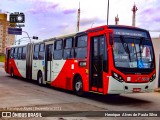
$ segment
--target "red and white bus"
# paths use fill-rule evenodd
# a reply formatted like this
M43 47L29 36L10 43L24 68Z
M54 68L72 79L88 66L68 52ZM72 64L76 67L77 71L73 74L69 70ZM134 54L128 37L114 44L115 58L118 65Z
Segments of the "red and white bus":
M155 59L153 47L149 32L143 29L127 26L102 26L94 28L89 29L85 31L70 35L60 37L56 37L49 39L24 45L17 45L6 48L5 71L12 76L16 76L21 77L28 79L36 80L39 85L45 84L49 84L52 86L64 89L71 90L75 91L76 94L81 95L85 92L92 92L102 94L104 95L109 94L119 94L123 93L144 92L149 92L154 90L155 84L156 71L155 66Z

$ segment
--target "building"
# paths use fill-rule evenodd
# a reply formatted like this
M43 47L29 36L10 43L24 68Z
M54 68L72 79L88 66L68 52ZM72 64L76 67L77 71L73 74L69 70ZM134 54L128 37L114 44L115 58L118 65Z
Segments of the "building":
M154 48L155 55L156 61L156 87L160 87L160 68L159 70L160 66L160 46L159 48L160 42L160 38L152 38L152 40Z
M14 44L15 36L16 35L12 35L8 34L8 27L12 27L10 26L10 22L8 21L7 20L7 14L1 13L0 14L0 54L4 54L5 52L5 48L10 45Z

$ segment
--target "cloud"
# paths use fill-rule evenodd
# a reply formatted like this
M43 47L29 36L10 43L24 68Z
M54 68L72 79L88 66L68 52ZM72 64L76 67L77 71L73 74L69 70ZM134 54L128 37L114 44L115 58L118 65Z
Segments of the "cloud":
M38 2L34 4L33 4L32 8L31 8L24 13L35 14L43 14L47 13L52 12L59 6L59 4L51 2L46 2L40 1L42 2Z
M160 29L157 27L160 26L160 19L159 12L158 12L160 9L159 1L157 0L153 0L152 2L150 1L145 1L147 2L142 5L144 6L141 6L141 9L137 15L137 21L139 25L139 27L140 27L150 30L156 30Z
M67 9L62 12L65 14L73 14L77 12L77 9Z
M82 26L86 26L91 25L94 23L96 24L103 23L103 20L102 20L97 17L93 17L91 18L82 18L80 22L81 27Z

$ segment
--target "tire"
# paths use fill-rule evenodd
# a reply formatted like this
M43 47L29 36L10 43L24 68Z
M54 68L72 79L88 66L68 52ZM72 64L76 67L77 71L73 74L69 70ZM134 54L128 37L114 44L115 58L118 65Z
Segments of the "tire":
M43 77L42 72L38 72L37 80L38 84L38 85L42 86L43 85L42 81L43 83Z
M83 88L82 78L79 76L75 79L74 86L74 90L75 94L79 96L83 96L84 95Z

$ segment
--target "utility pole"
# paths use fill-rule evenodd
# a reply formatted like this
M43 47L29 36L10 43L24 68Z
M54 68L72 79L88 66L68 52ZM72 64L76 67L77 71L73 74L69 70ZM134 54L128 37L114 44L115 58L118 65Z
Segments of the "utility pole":
M134 2L134 5L132 9L133 13L132 20L132 26L135 26L136 22L136 12L138 9L135 4Z
M118 13L117 16L115 18L115 25L118 25L119 20Z
M79 32L80 20L80 3L79 1L79 6L77 19L77 32Z

